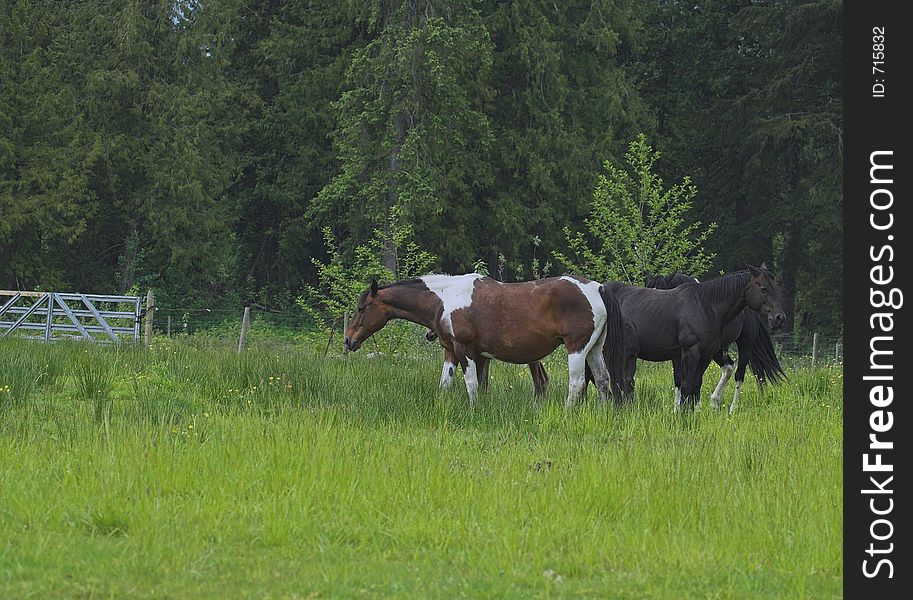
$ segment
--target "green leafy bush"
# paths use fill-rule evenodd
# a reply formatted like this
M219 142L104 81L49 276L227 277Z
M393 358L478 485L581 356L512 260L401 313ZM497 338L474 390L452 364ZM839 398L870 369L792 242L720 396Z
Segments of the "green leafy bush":
M570 253L553 252L555 259L568 270L598 281L615 280L641 285L648 273L665 274L678 271L700 276L709 269L716 254L705 252L704 245L708 237L716 228L715 222L703 228L701 221L691 221L689 215L697 190L687 175L681 182L665 190L663 180L653 172L653 166L661 154L647 144L645 135L641 134L631 143L625 156L629 172L605 162L606 174L600 175L596 185L590 215L585 221L586 232L572 232L569 227L564 229Z

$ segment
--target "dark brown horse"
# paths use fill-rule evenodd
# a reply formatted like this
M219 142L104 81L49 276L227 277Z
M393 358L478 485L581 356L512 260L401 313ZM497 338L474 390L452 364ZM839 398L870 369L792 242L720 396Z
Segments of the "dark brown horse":
M618 298L624 316L634 322L640 345L639 358L659 362L672 361L676 388L682 396L676 398L676 405L684 402L694 405L698 400L703 375L710 361L722 348L725 328L747 306L761 314L773 329L779 328L785 320L776 284L765 264L761 268L749 267L748 271L742 271L705 282L686 283L671 290L662 290L633 286L618 282L608 282L604 284Z
M569 386L566 405L571 407L585 387L584 373L587 365L592 371L603 402L609 394L610 375L603 358L603 345L618 343L622 329L620 310L615 299L599 284L579 277L563 276L522 283L502 283L477 273L459 276L431 275L379 287L375 280L359 299L356 313L345 333L345 345L348 350L357 350L365 340L394 318L409 320L431 329L455 364L445 363L441 379L441 387L449 387L457 363L461 366L470 400L474 402L479 385L479 373L486 371L488 361L493 358L516 364L536 363L563 343L568 352Z
M787 377L777 357L767 326L759 313L746 306L724 329L721 349L712 359L721 367L721 378L710 397L710 403L713 408L719 408L722 395L729 380L734 371L735 389L729 412L734 412L738 406L741 387L744 381L746 369L750 367L757 379L759 388L763 389L767 382L775 384ZM699 282L692 276L681 273L676 273L666 276L647 276L646 287L661 289L673 289L679 285ZM738 367L728 353L728 346L734 341L738 347ZM676 395L680 398L680 390Z

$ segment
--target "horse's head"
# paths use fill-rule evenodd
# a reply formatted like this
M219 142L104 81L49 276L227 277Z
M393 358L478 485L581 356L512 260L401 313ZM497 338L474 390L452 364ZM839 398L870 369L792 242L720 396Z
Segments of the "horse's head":
M344 345L347 350L354 351L358 349L366 339L385 326L392 317L393 309L378 297L378 284L375 278L371 283L370 287L360 296L355 315L349 323L345 332Z
M758 269L750 265L748 267L751 277L745 296L749 307L757 311L768 319L768 323L771 329L779 329L785 323L786 317L780 301L779 292L774 279L764 262Z

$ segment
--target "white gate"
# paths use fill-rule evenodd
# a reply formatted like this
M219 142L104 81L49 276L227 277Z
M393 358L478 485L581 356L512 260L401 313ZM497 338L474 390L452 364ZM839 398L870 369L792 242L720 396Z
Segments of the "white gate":
M71 293L12 291L0 290L0 338L6 337L16 331L22 332L21 337L47 341L70 338L83 339L103 343L119 343L127 339L138 341L142 314L140 297L132 296L98 295ZM30 332L41 332L37 335L29 335Z

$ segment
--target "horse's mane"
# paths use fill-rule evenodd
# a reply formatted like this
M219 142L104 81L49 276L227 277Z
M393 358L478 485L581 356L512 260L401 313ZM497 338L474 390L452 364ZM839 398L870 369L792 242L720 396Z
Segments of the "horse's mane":
M695 282L683 285L693 288L695 292L700 298L710 302L718 302L727 300L744 290L752 275L747 271L738 271L707 281L699 283Z
M424 283L420 278L410 278L379 286L378 289L384 289L398 287L405 287Z
M649 276L646 281L646 287L658 289L671 289L687 283L698 283L697 279L692 276L681 272L677 272L666 276L656 275Z

